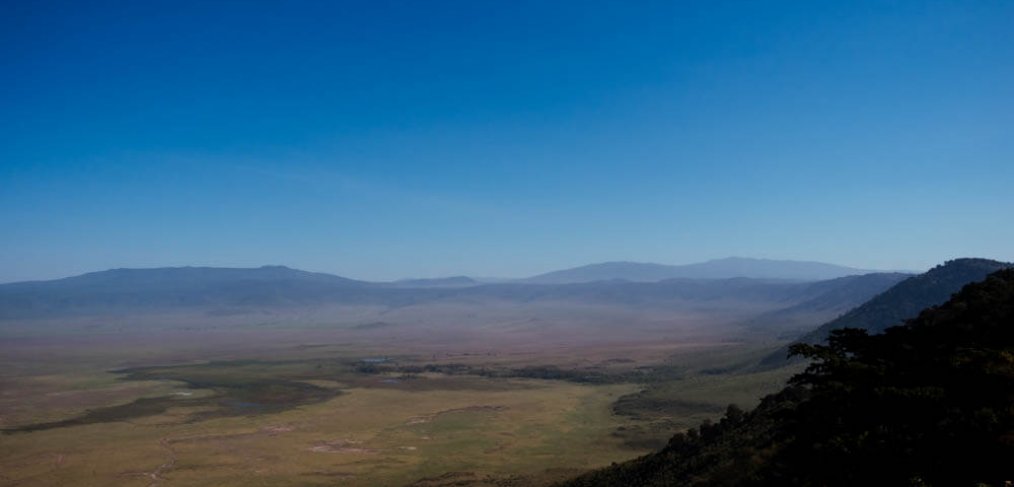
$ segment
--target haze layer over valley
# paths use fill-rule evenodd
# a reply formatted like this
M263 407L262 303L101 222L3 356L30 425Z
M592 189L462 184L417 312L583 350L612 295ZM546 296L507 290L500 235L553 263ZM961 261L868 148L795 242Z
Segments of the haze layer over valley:
M721 261L695 266L710 278L696 276L634 281L627 265L607 265L617 272L595 281L581 276L568 283L540 283L540 278L491 283L465 278L368 282L281 267L120 269L55 280L0 285L0 332L7 389L19 392L0 401L4 433L16 437L75 434L81 428L107 430L123 419L212 426L233 417L257 417L269 428L304 428L326 416L304 410L344 410L333 401L376 401L375 394L425 394L436 403L407 411L406 424L447 411L476 411L468 434L487 441L475 428L491 428L497 417L514 418L491 434L515 434L513 428L537 425L540 416L526 406L502 404L475 391L541 399L562 408L545 419L579 408L591 408L574 420L602 419L568 434L544 430L526 442L495 442L503 448L521 448L518 459L531 459L524 449L556 441L602 441L602 458L623 458L659 444L671 433L715 412L729 399L749 403L777 384L787 371L748 373L751 363L773 347L873 297L909 276L896 273L849 275L852 270L819 264L844 276L825 280L802 280L795 262L739 261L732 271ZM335 449L348 463L379 455L392 461L405 456L419 460L454 449L453 436L434 450L418 444L389 446L371 428L352 438L299 439L305 449ZM594 458L556 454L554 459L566 468L554 473L541 464L505 464L500 455L489 454L488 463L469 472L477 476L521 476L539 484L578 473ZM436 464L423 470L401 467L390 473L358 466L345 473L361 485L407 482L458 468ZM712 380L680 382L689 390L641 400L638 383L668 384L710 369L726 371ZM764 269L763 279L735 275L754 264ZM66 381L83 381L96 385L67 389ZM208 470L213 475L230 473L229 468ZM368 409L350 417L362 422Z
M601 279L548 285L542 277L492 284L468 280L373 283L275 266L247 269L201 268L117 269L58 280L0 285L0 314L8 335L19 329L29 336L51 332L142 334L146 332L186 332L194 334L233 329L293 334L294 341L341 337L395 337L418 346L483 348L484 344L536 347L636 341L715 341L774 340L805 331L852 308L908 276L900 273L875 273L815 281L812 276L853 271L824 264L740 260L731 269L725 260L685 267L699 271L680 274L715 278L685 277L632 283L629 265L612 265L613 273L600 274ZM804 274L799 268L815 266L819 272ZM738 277L740 272L765 278Z
M244 474L260 448L282 448L283 465L320 482L340 475L349 485L402 485L447 478L464 486L513 481L539 485L564 480L607 462L626 459L662 446L670 436L720 414L729 402L750 408L804 365L784 360L786 343L873 308L888 322L911 315L913 307L936 303L961 286L1007 264L965 258L922 274L866 273L820 280L800 280L799 263L760 261L766 277L671 278L637 282L612 275L587 282L552 284L527 279L489 284L466 278L367 282L282 267L117 269L57 280L0 285L0 330L5 394L0 400L0 419L16 479L46 481L80 476L78 467L32 474L38 458L74 458L96 471L94 485L130 474L195 484L245 482L263 475L281 484L294 482L283 470L261 469ZM85 448L65 445L89 431L117 438ZM631 277L629 265L594 266ZM562 447L573 442L599 445L593 452ZM199 466L210 454L222 463ZM131 468L102 459L128 459ZM484 448L460 457L473 443ZM194 475L174 469L185 463Z

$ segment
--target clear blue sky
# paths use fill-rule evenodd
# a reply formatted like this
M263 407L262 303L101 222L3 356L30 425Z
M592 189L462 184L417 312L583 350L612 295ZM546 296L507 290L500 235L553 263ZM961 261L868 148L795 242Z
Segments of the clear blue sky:
M0 281L57 277L113 267L280 264L367 279L446 275L519 276L598 261L625 260L684 263L729 255L826 261L869 268L921 269L958 255L1014 259L1014 1L771 2L368 1L2 2L0 20Z

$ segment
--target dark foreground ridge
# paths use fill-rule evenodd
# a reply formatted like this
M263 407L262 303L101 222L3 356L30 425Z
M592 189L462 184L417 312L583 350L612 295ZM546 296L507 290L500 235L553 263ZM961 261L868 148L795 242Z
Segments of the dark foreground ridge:
M764 399L756 409L746 413L731 405L722 420L677 435L659 452L583 475L562 485L568 486L773 485L832 486L877 485L1003 485L1014 478L1014 341L1014 268L992 273L984 282L968 285L941 306L927 309L903 326L889 328L883 334L869 335L866 330L852 328L833 331L827 345L799 344L792 351L814 360L806 371L794 377L785 389Z

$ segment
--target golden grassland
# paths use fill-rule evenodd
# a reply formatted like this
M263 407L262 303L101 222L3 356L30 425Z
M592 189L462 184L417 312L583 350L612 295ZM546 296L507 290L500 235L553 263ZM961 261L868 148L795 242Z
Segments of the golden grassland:
M4 371L0 379L0 455L0 485L348 485L352 486L543 485L595 468L639 456L676 431L717 415L731 401L748 408L762 395L781 386L788 372L742 373L742 364L758 354L758 347L710 343L695 345L653 342L602 347L450 351L346 344L315 344L213 353L173 352L163 344L159 356L147 355L155 346L110 350L70 347L55 355L32 357L10 353L3 356ZM485 377L471 373L359 373L351 363L368 356L390 356L400 364L465 364L470 367L501 369L536 364L620 374L662 364L664 373L647 383L629 379L597 384L510 377ZM335 392L288 407L265 410L243 402L248 389L294 382ZM15 431L20 427L80 417L87 412L115 406L129 412L139 397L164 402L168 407L118 418L30 431ZM143 374L131 380L112 370L122 366L172 363L192 364L144 371L175 379L149 380ZM620 398L637 408L641 399L653 404L673 400L689 407L616 414ZM202 354L217 362L199 361ZM234 409L220 415L227 403Z
M480 479L525 476L534 480L553 477L547 465L565 475L641 454L624 448L609 433L624 420L611 414L610 403L618 396L636 389L631 385L590 386L551 381L466 378L479 384L454 390L403 391L389 388L352 388L330 401L274 414L242 416L188 423L184 420L192 411L173 408L164 414L121 422L102 423L4 435L0 450L5 480L34 484L111 485L170 479L178 485L333 485L338 478L346 485L405 485L421 479L455 473ZM498 382L493 388L481 382Z

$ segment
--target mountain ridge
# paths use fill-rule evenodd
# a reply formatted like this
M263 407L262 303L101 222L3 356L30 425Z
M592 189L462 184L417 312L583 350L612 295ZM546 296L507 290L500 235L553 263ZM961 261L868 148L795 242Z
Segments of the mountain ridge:
M742 277L760 279L808 280L813 281L824 280L853 275L885 272L874 270L861 269L820 262L730 257L682 265L671 265L639 262L617 261L598 263L544 273L519 280L524 282L553 284L622 279L638 282L650 282L678 278L716 279Z
M265 265L257 267L180 266L148 268L114 268L55 279L22 281L0 284L0 288L22 287L35 285L64 283L69 284L83 283L100 284L118 281L127 283L152 282L174 278L186 281L204 280L247 279L305 279L326 282L342 282L350 284L370 284L366 281L361 281L331 274L301 270L279 265Z
M475 277L462 275L399 279L391 281L374 281L350 278L330 273L301 270L282 265L264 265L257 267L178 266L140 268L113 268L51 279L37 279L0 283L0 287L58 281L100 279L105 276L138 274L144 272L169 274L224 273L249 274L245 277L258 278L273 275L277 277L314 277L320 279L343 280L348 283L371 284L418 285L426 286L487 284L496 283L563 284L608 281L655 282L670 279L725 279L741 277L759 279L819 281L854 275L874 273L908 273L912 272L862 269L815 261L780 260L737 257L728 257L689 264L675 265L628 261L613 261L593 263L571 268L555 270L524 278Z
M633 310L641 308L667 314L704 306L710 309L720 305L742 314L782 309L823 297L832 301L825 309L816 309L816 316L830 318L831 313L855 306L897 278L890 275L846 278L815 282L740 278L718 279L671 279L655 282L607 281L564 284L533 284L521 282L478 283L466 277L387 283L357 281L327 274L307 272L280 266L266 266L258 268L217 268L195 267L144 269L117 269L50 281L36 281L0 285L0 319L27 319L101 315L108 313L148 314L180 311L259 310L338 305L361 305L391 307L444 304L474 306L503 303L519 308L535 303L578 303L582 305L604 305Z
M811 344L822 343L833 330L841 328L857 328L877 333L915 317L923 309L941 304L967 284L981 280L993 272L1014 266L1014 264L982 258L956 258L936 266L925 273L910 277L844 314L800 336L797 341ZM788 347L783 347L762 360L761 367L776 367L790 362L787 358Z
M948 261L931 269L923 274L913 276L891 288L864 305L802 337L801 341L808 343L822 342L833 328L860 328L876 333L883 332L886 328L900 324L907 320L914 318L924 309L941 304L968 284L980 281L993 272L1010 267L1014 264L986 259L972 258L961 258ZM893 299L904 299L899 308L887 302ZM883 317L877 316L877 312L889 314Z

